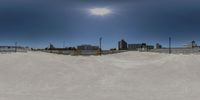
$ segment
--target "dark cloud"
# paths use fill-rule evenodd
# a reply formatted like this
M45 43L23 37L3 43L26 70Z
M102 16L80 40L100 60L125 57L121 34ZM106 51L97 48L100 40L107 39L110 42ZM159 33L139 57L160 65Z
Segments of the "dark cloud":
M64 32L66 28L65 27L66 23L65 18L65 14L63 10L61 10L61 8L53 6L50 5L45 3L40 3L36 2L33 4L19 4L21 3L13 4L12 3L6 4L0 4L1 5L0 8L0 32L3 33L4 33L10 36L21 35L22 37L25 36L32 36L36 35L37 36L41 36L41 37L46 34L52 34Z
M136 32L141 33L139 34L144 33L143 36L145 36L157 38L165 38L169 36L172 36L176 38L184 39L189 38L187 39L197 38L194 36L200 36L200 35L196 34L200 31L199 26L200 28L200 2L198 1L179 1L181 0L167 1L157 0L157 2L154 2L142 3L138 5L134 6L131 3L128 8L132 10L128 10L125 12L130 14L128 15L133 17L132 18L131 23L134 23L133 29L134 28Z
M71 39L75 39L79 40L86 36L87 41L89 41L88 37L93 38L100 35L107 37L112 38L113 34L108 33L115 33L116 37L123 33L127 35L133 37L127 37L130 39L135 36L140 36L146 39L153 38L158 40L170 36L181 39L193 39L199 37L200 28L200 1L194 0L0 0L0 31L1 39L19 38L23 40L34 40L43 39L47 41L50 40ZM90 16L85 9L91 8L92 7L108 7L112 9L115 13L105 17Z

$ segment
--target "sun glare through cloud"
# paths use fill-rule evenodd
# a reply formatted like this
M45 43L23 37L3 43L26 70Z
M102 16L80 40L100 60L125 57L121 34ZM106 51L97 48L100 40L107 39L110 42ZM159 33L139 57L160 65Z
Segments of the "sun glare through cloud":
M111 13L111 10L107 8L91 8L93 9L89 9L90 13L93 15L103 16Z

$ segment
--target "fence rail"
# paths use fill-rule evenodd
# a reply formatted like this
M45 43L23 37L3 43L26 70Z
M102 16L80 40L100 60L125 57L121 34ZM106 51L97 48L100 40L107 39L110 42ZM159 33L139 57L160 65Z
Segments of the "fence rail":
M43 50L43 52L52 53L60 54L69 55L100 55L100 51L98 50ZM118 50L112 50L114 51L107 50L103 50L101 53L102 55L111 54L123 52L126 52L121 50L120 51Z

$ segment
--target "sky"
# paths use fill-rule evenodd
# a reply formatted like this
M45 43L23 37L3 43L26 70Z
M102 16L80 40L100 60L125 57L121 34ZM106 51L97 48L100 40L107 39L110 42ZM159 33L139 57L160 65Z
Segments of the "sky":
M75 46L83 44L99 45L99 38L102 37L102 48L105 49L113 48L117 48L117 42L121 39L125 39L129 44L134 43L145 43L153 45L159 43L167 47L168 45L168 37L172 37L172 46L179 47L194 40L200 44L200 0L0 0L0 45L14 45L15 42L22 46L27 46L35 48L45 48L51 43L56 47L60 47L67 46L65 47ZM110 10L110 13L102 16L91 14L90 10L95 8L105 8Z

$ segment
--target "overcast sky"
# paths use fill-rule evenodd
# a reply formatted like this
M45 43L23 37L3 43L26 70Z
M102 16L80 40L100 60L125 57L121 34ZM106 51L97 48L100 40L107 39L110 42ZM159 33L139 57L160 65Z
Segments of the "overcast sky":
M103 38L103 48L106 49L110 48L117 47L117 43L121 38L125 39L129 43L138 43L145 42L149 44L155 45L157 42L167 46L169 36L172 37L173 42L173 46L180 46L193 40L195 40L200 43L200 0L70 0L4 0L0 0L0 45L14 45L14 42L18 42L19 45L42 48L47 47L49 43L53 44L57 47L62 47L65 40L65 46L76 46L82 44L87 44L98 45L98 38L101 37ZM104 16L97 16L93 15L88 11L93 8L108 8L112 12Z

